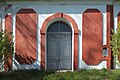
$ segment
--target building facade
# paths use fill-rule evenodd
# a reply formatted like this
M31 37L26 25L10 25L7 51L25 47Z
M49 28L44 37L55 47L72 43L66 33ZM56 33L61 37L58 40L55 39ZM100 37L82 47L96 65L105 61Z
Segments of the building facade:
M10 60L6 66L6 68L10 70L27 69L53 70L70 70L72 71L82 69L100 69L104 68L108 69L115 68L119 68L119 66L113 62L113 57L111 51L110 43L111 37L111 31L113 28L116 32L116 30L120 15L120 3L119 1L109 0L96 0L92 1L88 0L84 1L80 0L74 0L76 1L70 0L60 1L54 0L46 1L42 0L30 1L20 1L6 0L4 5L0 5L0 30L5 30L9 32L13 32L14 38L13 37L14 47L14 51L13 60Z

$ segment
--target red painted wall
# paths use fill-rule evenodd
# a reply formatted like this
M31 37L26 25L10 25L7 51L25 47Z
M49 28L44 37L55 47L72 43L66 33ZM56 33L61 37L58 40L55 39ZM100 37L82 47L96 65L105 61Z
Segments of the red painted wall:
M5 29L7 33L10 32L12 32L12 15L6 15L5 18Z
M36 60L36 56L37 40L37 16L36 12L32 9L22 9L18 11L16 15L16 36L15 38L16 42L15 47L16 45L16 53L15 57L17 61L21 64L31 64Z
M106 8L107 12L107 45L108 51L109 55L108 53L107 65L107 69L115 68L114 67L114 63L112 54L110 42L111 38L112 30L114 26L114 22L113 11L113 5L108 5L106 6L107 10Z
M103 20L102 16L102 13L97 9L88 9L83 13L82 18L83 16L83 20L82 35L82 55L83 55L82 57L85 63L89 65L97 65L101 62L100 57L102 53L102 23L103 25L102 20Z
M6 15L5 18L5 27L6 33L12 32L12 15ZM9 57L8 61L5 62L5 70L12 70L12 59L10 58Z

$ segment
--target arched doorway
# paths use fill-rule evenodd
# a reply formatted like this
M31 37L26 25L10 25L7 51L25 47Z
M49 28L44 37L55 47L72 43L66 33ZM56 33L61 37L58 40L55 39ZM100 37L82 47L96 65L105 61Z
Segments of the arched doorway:
M47 32L47 52L46 56L47 58L46 57L47 61L47 70L72 70L72 30L70 26L66 23L62 21L58 21L53 23L48 27Z
M68 15L60 12L58 12L53 15L48 17L44 22L40 30L41 38L40 36L41 40L41 49L40 47L41 52L40 59L41 59L40 64L41 64L40 68L43 70L46 70L47 65L46 60L47 62L46 55L46 49L47 51L46 46L46 35L45 37L46 33L46 28L51 21L59 18L65 19L66 21L70 22L71 26L72 24L72 30L73 28L72 32L73 30L72 36L73 34L72 39L72 43L73 41L72 45L73 43L72 48L73 52L72 50L73 53L72 58L73 58L72 65L72 70L77 70L78 68L78 36L79 30L77 25L74 19Z

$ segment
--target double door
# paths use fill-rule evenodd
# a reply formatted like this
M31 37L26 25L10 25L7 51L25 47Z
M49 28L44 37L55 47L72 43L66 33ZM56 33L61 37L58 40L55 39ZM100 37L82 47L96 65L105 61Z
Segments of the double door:
M53 32L49 32L51 33L47 33L47 70L71 70L72 68L72 54L71 50L72 44L70 43L72 43L71 39L72 40L71 32L57 32L59 33L55 32L55 33Z

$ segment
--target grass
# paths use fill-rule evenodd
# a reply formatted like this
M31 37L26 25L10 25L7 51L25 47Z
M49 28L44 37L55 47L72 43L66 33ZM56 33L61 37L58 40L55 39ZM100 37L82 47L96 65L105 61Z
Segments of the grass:
M51 72L53 71L49 72L34 70L29 70L21 71L5 72L1 72L0 75L0 80L120 80L120 70L105 70L107 69L97 70L94 69L90 70L83 70L71 72Z

